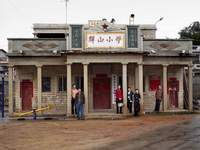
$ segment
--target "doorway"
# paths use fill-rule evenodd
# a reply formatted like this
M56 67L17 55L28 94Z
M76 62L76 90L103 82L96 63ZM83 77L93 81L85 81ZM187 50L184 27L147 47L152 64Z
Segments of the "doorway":
M179 86L179 82L176 77L171 77L170 79L169 77L168 83L168 87L169 101L169 107L173 109L174 108L178 108L178 96Z
M93 105L94 109L98 110L99 109L111 109L111 79L105 75L98 75L97 77L93 79Z
M20 96L21 94L22 104L22 110L30 110L32 109L32 105L33 89L33 82L29 80L24 80L21 82L21 86L20 90L21 88L21 92Z

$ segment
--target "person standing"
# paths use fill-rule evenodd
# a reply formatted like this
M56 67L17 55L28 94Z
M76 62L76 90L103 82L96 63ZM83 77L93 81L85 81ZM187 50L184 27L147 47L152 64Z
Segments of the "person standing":
M130 87L128 87L127 98L127 107L129 111L129 113L132 113L132 108L133 96L134 94Z
M163 94L161 86L159 85L156 91L155 95L156 101L155 108L155 112L159 112L160 108L160 104L162 100L163 96Z
M79 93L77 93L75 98L76 100L76 104L77 116L79 120L84 120L84 110L85 98L84 94L79 87L78 92Z
M140 90L136 89L134 95L134 116L138 116L140 111L140 103L141 95L140 97L139 91Z
M76 95L78 92L78 91L75 84L72 85L71 96L72 96L71 103L71 111L72 115L77 114L75 104L76 100L75 99Z
M122 114L123 100L123 92L120 85L118 85L117 89L115 91L116 105L116 110L117 114L120 113Z

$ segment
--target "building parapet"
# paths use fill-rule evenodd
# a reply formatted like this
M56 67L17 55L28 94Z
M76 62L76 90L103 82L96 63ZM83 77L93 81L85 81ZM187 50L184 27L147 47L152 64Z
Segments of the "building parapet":
M18 39L20 38L14 39L15 38L12 38L8 39L8 53L21 53L29 51L29 52L32 51L40 52L45 50L46 51L57 51L66 50L66 40L64 39L54 39L50 38L46 39L30 38L24 39L26 38Z
M190 40L185 40L169 39L145 39L143 43L144 47L144 50L148 51L152 53L156 53L158 51L165 51L165 52L169 51L173 52L173 51L177 53L177 54L182 53L182 55L188 54L192 54L192 41Z

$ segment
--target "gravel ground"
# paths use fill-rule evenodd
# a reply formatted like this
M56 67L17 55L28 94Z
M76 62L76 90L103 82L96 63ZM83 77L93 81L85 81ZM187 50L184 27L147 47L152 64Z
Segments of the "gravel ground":
M138 143L134 143L132 139L144 137L149 137L149 133L157 133L160 129L173 127L186 122L191 122L196 115L152 115L120 120L88 120L80 121L76 120L72 121L58 121L54 120L38 121L18 121L0 122L0 150L80 150L85 149L89 150L98 149L118 149L132 149L136 148L137 144ZM127 146L127 143L130 147L123 148L123 145ZM117 142L119 145L115 147Z

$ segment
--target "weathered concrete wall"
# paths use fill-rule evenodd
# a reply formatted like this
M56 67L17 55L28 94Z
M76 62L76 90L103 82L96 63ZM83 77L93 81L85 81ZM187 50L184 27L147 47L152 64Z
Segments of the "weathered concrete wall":
M153 75L155 76L159 76L160 78L160 82L161 86L163 85L162 80L163 80L162 76L163 76L162 70L162 66L145 66L144 69L144 106L145 112L150 112L154 111L155 105L155 91L150 91L149 77ZM176 77L179 82L178 102L178 105L179 109L183 109L183 70L182 72L183 66L169 66L168 69L168 79L172 77ZM169 107L169 100L168 98L167 103L168 109ZM160 109L162 112L162 102L161 105ZM169 94L168 97L169 99Z
M46 50L44 51L62 50L66 50L66 40L64 39L41 39L33 38L31 39L8 39L8 51L9 53L23 51L28 51L30 53L31 51L40 53L41 51Z
M54 108L47 112L44 112L44 114L64 114L64 102L66 99L66 91L60 92L58 90L58 77L62 76L66 76L66 67L64 66L56 66L58 67L50 66L44 66L42 69L42 76L45 77L50 77L51 79L51 91L49 92L42 92L42 107L44 107L48 105L48 104L52 104ZM24 80L29 80L33 82L33 96L32 100L36 99L37 101L37 72L36 67L32 66L24 66L22 67L16 67L16 78L15 80L16 82L14 90L15 92L15 107L17 112L20 111L22 111L22 101L20 95L20 82L22 82Z
M44 114L64 114L65 112L64 106L67 96L66 91L60 92L58 90L58 77L62 76L66 76L66 66L42 66L42 76L51 78L51 92L42 92L42 107L48 106L46 105L51 104L55 107L53 109L47 112L44 112ZM22 111L22 103L20 95L20 82L23 80L29 80L33 81L33 89L34 87L33 99L37 99L37 71L35 66L20 66L15 67L16 71L16 75L15 82L16 82L14 92L15 90L15 105L16 111ZM122 76L122 65L118 63L114 64L90 64L89 67L89 111L93 113L93 80L97 74L107 74L107 76L111 78L113 73L118 76ZM153 75L160 76L160 81L162 86L162 66L144 66L144 108L145 112L153 112L155 105L155 91L150 91L149 77ZM183 86L181 76L183 75L181 70L184 67L178 66L168 67L168 78L172 77L176 77L179 81L179 87L180 87L178 96L179 100L179 108L183 108ZM136 76L136 64L128 64L128 85L133 89L138 88L136 84L137 77ZM83 77L83 69L81 64L72 64L72 83L75 83L75 77ZM111 102L111 111L115 111L115 105ZM162 111L162 105L161 108Z
M192 53L192 41L182 40L172 40L168 39L170 40L165 39L161 40L157 39L152 39L154 40L145 40L143 44L144 46L144 50L156 50L154 51L158 50L160 51L164 50L177 51L181 52L179 51L186 50L184 51L188 52Z

